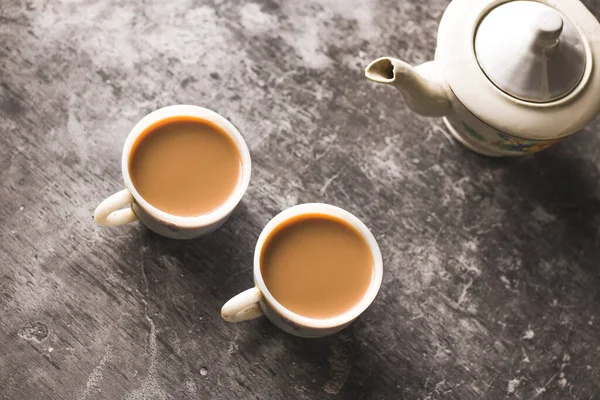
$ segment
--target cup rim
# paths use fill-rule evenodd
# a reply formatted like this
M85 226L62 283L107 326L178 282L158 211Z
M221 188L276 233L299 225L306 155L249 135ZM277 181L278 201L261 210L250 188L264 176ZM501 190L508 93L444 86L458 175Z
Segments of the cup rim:
M375 298L381 286L383 271L383 263L380 249L374 236L364 223L351 213L339 207L323 203L305 203L288 208L278 214L269 221L261 233L257 242L254 255L254 279L256 285L269 304L281 315L295 323L308 328L324 329L337 327L349 323L365 311ZM358 231L369 247L373 258L373 272L369 286L362 298L351 308L343 313L330 318L320 319L306 317L289 310L276 300L267 288L262 276L260 265L261 254L266 240L276 228L289 219L302 215L311 215L313 214L327 215L338 218L348 223Z
M136 202L147 212L155 218L184 228L196 228L211 225L228 216L238 204L248 188L251 174L251 160L249 150L243 137L236 127L227 119L214 111L203 107L192 105L172 105L157 109L148 114L135 124L126 139L123 149L121 161L122 173L126 188L130 191ZM142 197L133 184L131 178L129 168L129 160L132 148L137 139L149 127L162 120L174 117L192 117L206 120L215 124L233 140L240 154L241 160L241 175L235 190L221 206L211 212L197 216L179 216L165 212L152 205Z

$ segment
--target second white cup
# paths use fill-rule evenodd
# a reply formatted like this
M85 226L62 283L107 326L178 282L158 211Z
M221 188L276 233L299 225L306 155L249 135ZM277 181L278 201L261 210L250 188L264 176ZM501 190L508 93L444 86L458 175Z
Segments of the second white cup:
M222 307L221 314L224 319L229 322L239 322L255 318L264 315L282 330L300 337L313 338L330 335L339 331L348 325L362 313L370 305L377 295L382 281L383 269L383 263L381 253L375 238L368 228L356 216L345 210L332 205L317 203L310 203L295 206L285 210L273 218L265 227L259 237L255 248L253 272L255 286L233 297ZM373 269L368 287L362 298L353 306L343 313L331 318L322 319L310 318L296 313L285 307L275 299L266 285L261 272L261 256L265 243L270 236L279 226L287 221L292 220L303 215L322 215L340 219L344 221L354 228L360 234L370 250L373 261Z

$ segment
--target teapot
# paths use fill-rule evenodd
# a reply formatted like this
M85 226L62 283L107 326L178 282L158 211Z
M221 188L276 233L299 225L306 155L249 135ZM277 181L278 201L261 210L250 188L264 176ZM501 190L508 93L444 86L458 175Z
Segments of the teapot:
M443 117L447 128L458 141L477 153L489 156L519 156L543 150L581 129L600 112L600 24L580 0L453 0L446 9L440 24L434 60L414 67L396 58L384 57L374 60L366 67L365 76L372 81L393 86L400 90L408 107L420 115Z

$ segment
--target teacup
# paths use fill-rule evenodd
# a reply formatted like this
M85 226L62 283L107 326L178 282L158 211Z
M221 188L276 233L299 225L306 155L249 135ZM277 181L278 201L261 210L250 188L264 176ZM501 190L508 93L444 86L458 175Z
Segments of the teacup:
M224 319L229 322L239 322L255 318L264 315L279 328L293 335L308 338L314 338L330 335L339 331L347 326L354 320L371 304L379 290L382 281L383 265L381 253L375 238L368 228L356 217L348 211L331 205L315 203L297 205L285 210L273 218L265 227L259 237L255 248L253 272L255 286L237 295L231 299L222 307L221 314ZM276 300L266 285L261 268L261 256L267 240L277 228L289 221L304 215L320 215L329 216L343 221L356 230L367 245L373 259L373 270L366 290L360 300L344 312L331 318L319 319L300 315L285 307Z
M133 128L126 139L122 154L121 166L125 189L112 195L100 203L94 213L94 220L98 225L109 226L120 225L139 220L151 230L166 237L178 239L190 239L213 231L223 224L241 200L249 184L251 172L251 161L248 148L242 136L232 123L222 116L215 112L205 108L191 105L173 105L156 110L142 118ZM241 166L241 175L236 187L226 201L213 211L197 216L183 216L170 214L157 208L142 197L134 185L131 178L129 162L134 145L139 137L148 129L158 123L165 120L180 117L190 117L207 121L215 125L232 140L240 154Z

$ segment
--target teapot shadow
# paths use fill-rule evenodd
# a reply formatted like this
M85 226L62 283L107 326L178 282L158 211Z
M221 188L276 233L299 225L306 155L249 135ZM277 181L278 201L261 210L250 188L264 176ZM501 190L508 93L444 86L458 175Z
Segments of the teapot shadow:
M597 260L600 259L600 236L598 228L600 224L600 199L595 196L600 176L593 176L588 172L596 170L571 152L568 146L559 146L525 159L508 159L492 161L504 168L503 184L510 197L514 200L506 212L506 220L502 227L506 235L520 239L512 241L520 255L523 267L531 268L538 263L540 257L552 250L553 256L559 255L584 270L591 271L598 268Z

